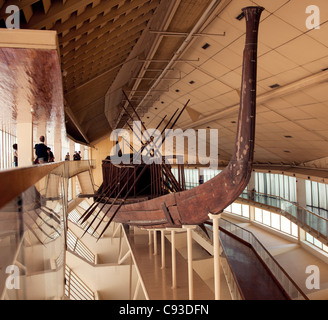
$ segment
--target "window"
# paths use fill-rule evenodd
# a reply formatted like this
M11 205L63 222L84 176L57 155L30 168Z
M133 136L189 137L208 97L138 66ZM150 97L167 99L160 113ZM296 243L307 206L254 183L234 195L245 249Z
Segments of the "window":
M235 203L233 203L231 207L232 207L231 212L241 216L242 214L242 208L241 204Z
M262 209L256 208L255 209L255 221L262 223Z
M308 233L306 233L305 241L311 244L327 253L328 253L328 247L314 237Z

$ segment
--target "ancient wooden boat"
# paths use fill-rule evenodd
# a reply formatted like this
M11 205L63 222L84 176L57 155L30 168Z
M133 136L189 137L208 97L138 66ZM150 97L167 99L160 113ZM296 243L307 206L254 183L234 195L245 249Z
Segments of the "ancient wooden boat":
M110 158L106 160L105 181L110 181L95 198L95 202L81 218L85 222L97 208L99 212L89 225L90 228L101 210L105 214L94 230L98 228L105 217L110 218L100 235L100 237L112 221L147 228L181 227L183 225L200 225L206 221L209 213L218 214L238 198L248 184L252 170L255 133L256 98L257 56L258 30L262 7L245 7L243 11L246 21L246 41L243 56L243 66L240 105L234 153L227 167L219 174L207 182L189 190L170 190L166 189L153 193L152 199L134 198L133 203L129 203L129 196L133 197L138 182L143 173L153 170L154 174L161 174L164 170L166 178L173 180L167 186L175 183L169 172L167 166L163 165L156 167L139 166L138 169L131 167L127 169L123 166L119 168L110 164ZM122 177L134 177L134 183L129 183L127 178ZM115 193L113 189L122 191ZM141 171L136 174L137 169Z

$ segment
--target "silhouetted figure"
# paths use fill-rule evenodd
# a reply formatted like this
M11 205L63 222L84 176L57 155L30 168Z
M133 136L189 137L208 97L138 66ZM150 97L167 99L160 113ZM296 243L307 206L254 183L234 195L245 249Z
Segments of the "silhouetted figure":
M42 136L40 138L40 143L35 146L35 151L37 158L37 163L43 164L41 163L47 163L48 161L48 156L47 147L44 142L45 142L45 138L46 137Z
M14 166L17 167L18 165L18 147L16 143L14 145L13 143L14 155Z
M82 159L81 158L78 152L76 150L73 156L73 161L77 161Z
M47 148L48 156L48 162L54 162L55 157L54 156L53 152L52 152L50 147Z

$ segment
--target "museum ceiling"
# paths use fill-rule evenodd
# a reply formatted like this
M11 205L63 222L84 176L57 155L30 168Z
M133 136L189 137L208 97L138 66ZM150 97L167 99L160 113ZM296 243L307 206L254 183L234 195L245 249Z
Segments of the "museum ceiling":
M266 9L262 14L259 35L257 105L255 159L256 163L298 164L328 157L328 2L324 0L314 1L320 15L314 16L315 11L305 12L311 2L303 0L228 0L214 1L176 0L78 0L12 0L0 2L0 26L5 27L7 5L16 5L21 9L21 29L44 29L57 31L62 72L67 133L74 139L82 143L93 145L108 136L113 129L126 128L132 124L131 116L138 121L134 108L147 128L155 128L165 116L162 127L178 108L182 108L190 100L176 127L184 129L219 129L219 158L222 162L229 160L234 146L241 86L242 63L245 35L245 22L241 9L250 5L260 5ZM309 29L309 23L317 23L321 28Z

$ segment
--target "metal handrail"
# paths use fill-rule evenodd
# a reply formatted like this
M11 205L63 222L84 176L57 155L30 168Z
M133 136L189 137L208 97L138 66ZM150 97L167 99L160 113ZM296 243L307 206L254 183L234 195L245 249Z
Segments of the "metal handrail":
M228 268L229 268L230 275L232 276L233 283L235 284L235 288L238 292L238 298L236 297L235 296L236 300L245 300L245 298L242 291L236 278L236 276L230 263L227 257L226 250L222 245L222 243L221 238L219 242L220 246L220 251L221 263L222 261L222 257L224 257ZM199 235L206 241L211 245L213 245L213 236L212 238L207 235L206 235L204 230L198 226L197 226L195 230L194 231ZM228 277L229 275L224 272L226 271L222 265L223 268L222 268L226 277L227 282L230 289L232 296L233 294L233 290L232 287L231 289L229 284ZM213 233L212 229L207 228L209 227L204 226L206 230L210 232L211 233ZM208 223L211 224L213 223Z
M328 222L328 219L325 218L301 206L297 203L295 203L289 200L285 199L280 196L273 195L259 192L253 192L259 195L265 196L278 199L281 201L284 201L290 203L291 205L296 207L309 213L309 214L317 216L319 218L324 220ZM246 199L241 196L246 194L248 195L251 191L247 191L249 192L243 192L240 197L244 199ZM254 199L250 199L246 198L249 200L256 202Z
M289 290L284 288L283 281L280 282L277 278L274 271L266 261L262 257L262 255L252 243L251 238L254 239L256 244L260 246L260 247L266 254L269 258L280 270L288 280L294 287L304 300L309 300L308 298L294 281L288 274L285 270L274 258L270 253L262 244L254 234L248 230L245 229L229 221L222 218L221 217L220 222L223 221L228 224L233 225L235 228L240 229L250 235L249 240L242 238L242 240L248 242L257 253L262 260L272 273L272 274L280 284L287 294L292 298L289 293L288 291ZM237 237L240 238L240 237L231 231L230 232L231 233ZM220 228L225 229L223 225L221 224L220 223ZM225 230L227 231L229 232L229 230Z
M78 237L71 229L67 229L67 246L69 250L77 254L93 264L95 264L95 255Z
M244 295L241 289L238 281L231 265L228 258L227 257L226 250L221 244L221 239L220 242L220 251L221 263L222 261L222 257L224 257L230 272L230 274L232 277L233 282L235 285L235 289L237 290L237 294L239 294L234 298L237 300L246 300ZM229 287L229 282L227 278L229 276L227 275L226 274L226 279ZM232 295L233 295L234 291L233 289L230 289ZM225 271L224 266L222 267L223 271Z
M67 265L65 267L65 295L71 300L95 300L95 294Z

